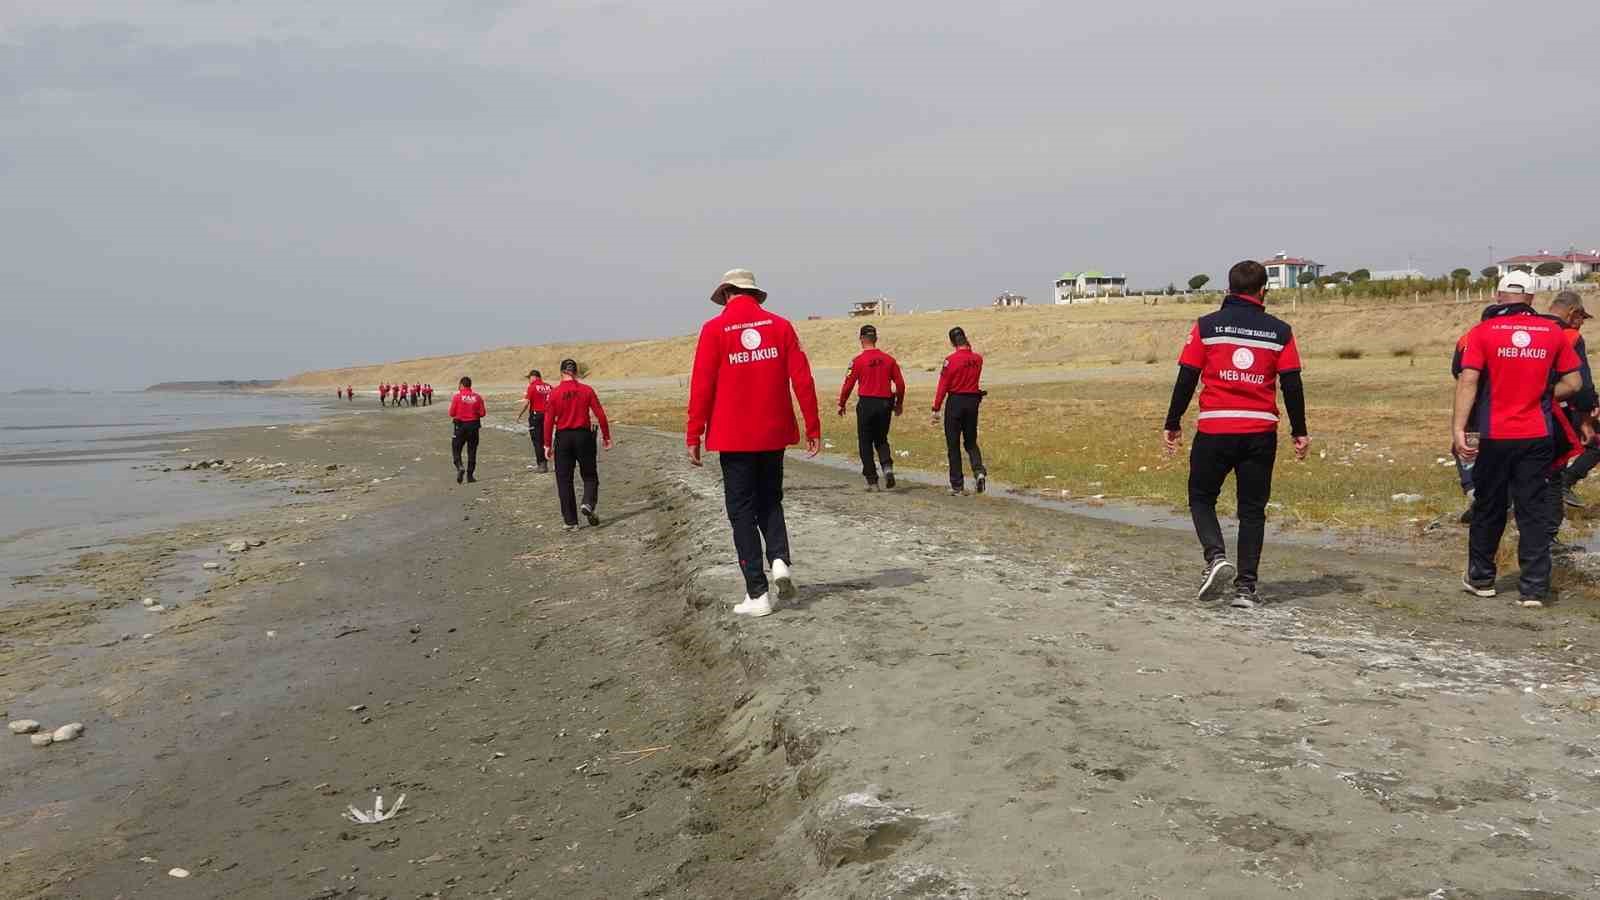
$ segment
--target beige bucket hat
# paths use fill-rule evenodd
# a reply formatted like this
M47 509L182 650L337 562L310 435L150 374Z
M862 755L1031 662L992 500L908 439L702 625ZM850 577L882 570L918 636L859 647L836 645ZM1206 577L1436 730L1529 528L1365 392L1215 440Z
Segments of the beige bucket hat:
M716 289L711 296L711 301L719 305L726 305L729 289L755 297L760 302L764 302L767 297L766 293L757 286L754 275L750 270L742 269L734 269L725 273Z

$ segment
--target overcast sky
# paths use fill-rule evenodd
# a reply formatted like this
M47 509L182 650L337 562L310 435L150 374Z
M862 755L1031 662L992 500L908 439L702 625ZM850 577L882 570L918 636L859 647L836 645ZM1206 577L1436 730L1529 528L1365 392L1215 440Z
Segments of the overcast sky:
M1600 121L1593 0L1137 0L1111 4L660 0L0 0L0 372L8 386L137 386L164 379L281 376L305 369L542 341L688 333L713 311L705 299L725 268L752 267L784 314L839 313L850 300L884 291L909 309L977 305L1008 289L1045 302L1056 273L1090 267L1127 273L1134 286L1161 285L1282 250L1345 268L1482 268L1491 255L1600 245Z

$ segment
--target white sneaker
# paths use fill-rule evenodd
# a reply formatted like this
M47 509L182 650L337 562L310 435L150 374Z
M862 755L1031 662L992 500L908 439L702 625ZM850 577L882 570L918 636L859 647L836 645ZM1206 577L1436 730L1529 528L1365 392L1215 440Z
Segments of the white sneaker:
M796 591L791 570L788 564L782 559L772 561L772 580L777 589L778 597L782 602L794 599Z
M744 601L734 607L732 611L734 614L756 618L763 617L771 614L773 610L768 594L764 594L758 598L752 598L746 597Z

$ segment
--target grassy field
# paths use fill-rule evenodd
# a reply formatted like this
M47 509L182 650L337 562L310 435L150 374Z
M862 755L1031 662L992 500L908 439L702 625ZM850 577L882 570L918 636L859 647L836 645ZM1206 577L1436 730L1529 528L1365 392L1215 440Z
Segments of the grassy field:
M1447 452L1451 384L1447 358L1427 357L1390 357L1371 360L1317 360L1306 369L1307 410L1314 442L1309 460L1296 463L1284 436L1274 489L1273 519L1281 523L1373 530L1390 535L1417 533L1435 519L1457 515L1464 505ZM1059 381L994 385L984 407L981 441L992 477L1025 489L1059 497L1137 502L1175 509L1186 507L1187 457L1165 458L1158 434L1169 400L1174 364L1114 366ZM898 466L938 472L946 469L942 431L929 423L925 396L896 421L891 439L896 450L911 452ZM683 425L683 397L635 391L608 401L617 420L675 431ZM854 414L836 418L831 399L838 385L822 384L824 432L835 453L855 456ZM1422 501L1407 503L1392 499L1397 494L1421 494ZM1195 411L1192 406L1184 426L1192 437Z
M994 369L1069 368L1115 364L1136 365L1174 361L1193 319L1216 305L1211 302L1069 306L1037 306L1006 310L982 309L923 313L878 319L884 349L896 355L908 372L933 372L948 350L946 332L956 324L963 327ZM529 367L553 373L561 359L570 356L586 364L589 379L600 382L684 375L693 359L694 336L641 341L514 346L460 355L305 373L286 380L282 386L291 389L329 389L347 384L369 391L382 381L424 381L443 388L468 373L480 387L522 385ZM1478 316L1478 304L1441 302L1400 306L1305 304L1296 309L1289 303L1274 303L1273 311L1293 323L1304 355L1311 358L1359 355L1365 359L1387 358L1399 354L1447 357L1455 340ZM862 321L839 318L795 322L814 367L841 370L859 350L855 334ZM684 332L695 330L715 309L707 303L684 308Z

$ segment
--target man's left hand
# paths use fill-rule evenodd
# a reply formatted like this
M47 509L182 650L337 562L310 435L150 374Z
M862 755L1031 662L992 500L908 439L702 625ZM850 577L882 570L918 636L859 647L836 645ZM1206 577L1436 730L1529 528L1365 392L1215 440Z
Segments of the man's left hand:
M819 438L807 438L806 444L807 458L815 458L820 452L821 446L821 442Z
M1306 459L1311 445L1311 440L1310 436L1298 436L1293 438L1293 446L1296 459L1302 461Z

